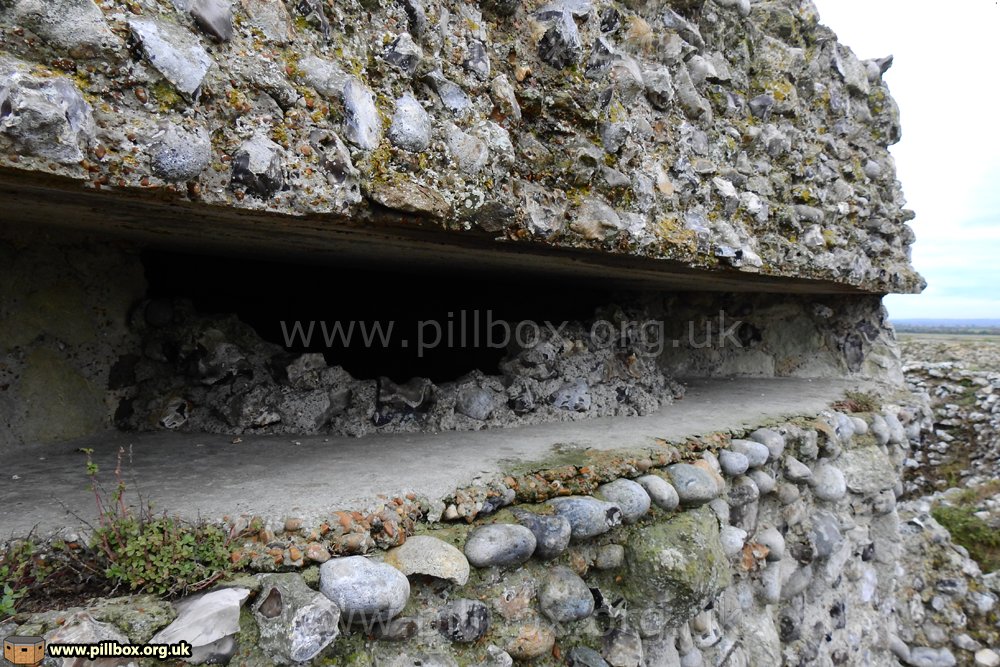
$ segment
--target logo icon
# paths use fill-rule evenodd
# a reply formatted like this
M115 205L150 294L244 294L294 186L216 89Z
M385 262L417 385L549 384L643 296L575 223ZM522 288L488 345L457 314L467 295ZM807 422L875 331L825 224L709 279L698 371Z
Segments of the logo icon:
M23 665L30 666L39 665L45 657L45 643L43 637L33 636L9 636L3 640L3 653L5 660L14 665Z

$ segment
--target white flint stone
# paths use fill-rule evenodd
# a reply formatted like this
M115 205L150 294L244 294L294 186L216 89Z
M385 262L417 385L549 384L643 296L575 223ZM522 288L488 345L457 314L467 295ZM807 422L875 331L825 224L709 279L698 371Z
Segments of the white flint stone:
M225 588L181 600L173 605L178 615L173 622L150 639L151 644L173 644L183 641L189 642L194 649L191 662L199 663L216 653L227 652L228 640L240 631L240 609L251 592L247 588Z
M150 19L130 19L129 24L130 30L141 44L146 57L154 67L180 91L191 96L197 91L214 61L194 36L178 27Z
M398 147L413 152L421 152L427 149L431 140L431 117L416 98L410 93L406 93L397 100L389 132L389 139Z

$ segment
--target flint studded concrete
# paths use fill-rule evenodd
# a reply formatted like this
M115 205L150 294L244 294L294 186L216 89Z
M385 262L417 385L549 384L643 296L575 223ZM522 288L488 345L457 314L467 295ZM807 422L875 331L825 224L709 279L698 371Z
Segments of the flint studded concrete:
M0 24L5 40L0 72L11 102L0 131L0 179L14 183L13 193L0 192L6 219L95 226L110 233L123 225L147 238L183 237L204 244L294 243L311 252L360 235L375 252L383 229L405 235L420 230L429 247L484 242L492 250L581 251L604 258L653 260L651 274L680 270L734 283L812 282L811 289L917 292L925 285L909 263L913 235L888 147L900 139L899 112L882 77L891 61L861 61L824 26L813 5L792 0L719 2L531 3L446 0L375 3L259 0L232 3L233 20L191 21L183 3L111 0L4 0ZM153 168L147 136L166 127L211 135L211 160L183 173ZM246 126L268 137L266 160L246 165ZM413 95L418 122L383 124L404 95ZM40 22L38 6L67 8ZM131 31L140 49L128 49L122 38ZM96 214L75 216L81 205Z
M96 523L94 500L85 475L85 459L78 447L92 447L106 485L113 488L112 474L118 447L131 447L132 464L125 465L127 483L156 504L156 509L188 518L220 518L225 515L254 514L275 520L291 515L311 520L337 509L364 509L380 496L412 492L437 502L459 487L494 477L514 467L524 467L569 450L657 449L657 438L671 441L715 431L744 431L772 420L776 421L819 412L859 383L849 381L784 379L692 380L686 397L651 416L634 418L606 418L492 431L407 434L363 438L335 437L246 437L236 445L230 436L167 433L131 434L114 433L82 441L32 448L6 456L0 481L0 537L25 535L33 529L38 535L84 522Z
M677 261L608 253L593 250L500 242L485 234L458 235L418 225L404 213L391 213L381 226L365 226L350 218L325 219L284 216L271 213L239 213L216 207L207 208L176 201L167 204L144 197L111 196L96 191L67 191L31 183L0 166L0 200L4 208L4 221L14 228L38 226L93 232L158 248L234 253L254 257L287 257L313 261L379 263L418 270L446 266L458 272L469 270L534 271L554 277L597 278L623 288L648 288L787 293L859 293L865 290L833 281L759 274L720 269L693 268Z

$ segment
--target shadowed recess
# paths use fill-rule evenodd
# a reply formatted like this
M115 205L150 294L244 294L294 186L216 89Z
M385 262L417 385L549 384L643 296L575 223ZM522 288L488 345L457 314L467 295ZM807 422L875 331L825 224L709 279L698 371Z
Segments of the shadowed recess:
M293 263L149 250L142 255L151 298L186 298L203 314L235 314L266 340L294 352L322 352L330 365L340 365L358 379L375 379L382 375L401 382L413 377L426 377L435 382L453 380L475 369L494 375L505 352L502 324L494 324L491 341L489 323L533 321L540 325L592 319L596 308L612 303L613 295L592 281L561 281L525 273L485 271L471 274L441 270L417 272L355 266ZM301 323L300 335L296 335L295 323Z

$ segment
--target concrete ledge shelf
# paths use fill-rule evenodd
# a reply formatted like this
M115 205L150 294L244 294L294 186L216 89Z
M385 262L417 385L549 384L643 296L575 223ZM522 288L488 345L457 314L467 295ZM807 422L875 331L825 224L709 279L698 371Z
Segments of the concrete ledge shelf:
M90 521L94 503L85 478L82 447L94 448L94 459L107 476L114 468L119 447L130 449L131 459L125 470L144 496L155 501L157 509L188 518L218 518L243 514L256 515L276 521L290 514L315 519L333 510L363 509L389 497L410 494L440 502L463 486L491 481L510 473L555 467L588 451L659 452L665 443L682 443L688 438L719 432L742 432L771 422L816 414L864 383L844 380L784 378L691 380L686 397L647 417L593 419L484 431L379 435L361 438L313 436L241 437L236 445L232 436L163 432L139 434L115 433L65 444L37 447L7 456L0 486L0 535L23 534L33 529L40 533L78 523L69 510Z

